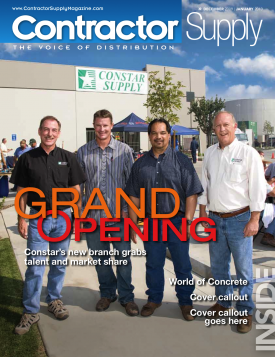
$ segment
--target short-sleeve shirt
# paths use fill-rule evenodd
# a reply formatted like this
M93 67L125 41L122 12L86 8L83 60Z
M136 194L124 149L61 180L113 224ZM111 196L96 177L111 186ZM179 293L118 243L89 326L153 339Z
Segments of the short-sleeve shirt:
M23 154L28 151L32 149L29 147L27 147L23 149L20 147L19 147L15 150L14 155L17 159L18 158Z
M34 150L30 150L20 157L11 176L10 182L22 187L34 187L40 189L45 194L45 198L40 198L38 194L34 192L28 192L28 196L27 205L39 211L40 206L32 206L32 202L46 202L46 210L52 210L52 188L66 188L78 185L86 181L86 176L76 159L76 155L63 149L57 147L48 155L40 146ZM57 195L58 201L72 201L71 193L63 192ZM69 206L58 206L58 209L63 210Z
M169 145L165 152L157 158L154 155L152 149L134 163L125 191L127 195L139 198L140 196L140 188L145 188L145 208L147 216L151 214L151 188L168 188L173 189L178 193L180 200L180 211L185 213L186 198L195 194L199 195L204 191L197 174L191 161L187 156L174 150ZM157 214L167 214L172 212L175 207L175 201L174 196L170 193L158 193L156 201L157 206L156 210Z

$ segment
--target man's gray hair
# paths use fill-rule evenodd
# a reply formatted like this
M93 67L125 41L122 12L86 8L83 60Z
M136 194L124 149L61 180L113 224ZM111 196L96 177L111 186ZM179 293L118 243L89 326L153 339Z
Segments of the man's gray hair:
M215 120L217 117L219 115L223 113L231 115L232 118L234 123L238 123L237 122L233 114L234 113L232 113L228 111L219 111L215 116L213 120L213 125L214 127Z

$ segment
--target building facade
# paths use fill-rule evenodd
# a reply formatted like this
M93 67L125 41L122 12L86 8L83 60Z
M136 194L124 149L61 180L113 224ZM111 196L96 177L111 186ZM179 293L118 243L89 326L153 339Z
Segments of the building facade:
M78 90L77 85L77 66L25 62L0 60L0 100L1 138L7 138L9 148L15 149L19 146L20 140L34 138L39 142L37 132L40 120L45 116L52 115L59 119L62 125L60 138L57 144L67 150L74 151L84 144L92 137L93 125L93 113L100 109L108 109L113 115L114 123L119 122L133 112L138 116L145 120L148 114L148 110L144 105L147 99L147 93L127 92L104 92L104 90ZM157 71L162 78L168 70L176 75L172 78L176 82L180 80L185 86L184 90L195 92L196 97L205 96L205 71L180 68L146 65L145 71L133 71L123 70L124 73L131 72L138 75L144 75L151 71ZM198 127L191 116L187 115L189 103L183 97L182 108L178 113L180 118L180 125L194 128ZM144 150L148 150L148 138L146 133L140 133L140 147ZM205 134L200 135L202 152L205 148ZM113 71L108 69L102 69L102 72Z
M225 110L232 112L238 122L257 122L257 133L258 141L261 142L265 140L263 136L266 134L263 131L265 121L269 121L271 124L271 126L275 128L275 99L242 99L238 100L234 100L225 102Z

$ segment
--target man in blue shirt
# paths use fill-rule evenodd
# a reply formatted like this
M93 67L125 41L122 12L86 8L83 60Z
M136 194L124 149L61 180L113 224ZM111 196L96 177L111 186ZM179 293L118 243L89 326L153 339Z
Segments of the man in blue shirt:
M13 167L15 167L16 163L21 155L30 150L31 148L27 146L26 141L25 139L24 139L20 141L20 146L15 150L13 160ZM17 190L17 185L13 185L15 186L11 189L11 191L16 192Z
M145 188L146 199L145 204L146 217L149 218L149 228L148 241L144 241L144 247L146 251L146 278L148 301L142 308L141 315L145 317L152 315L162 302L164 289L164 266L167 246L169 248L174 266L177 281L186 281L186 285L176 285L176 291L183 317L187 322L195 319L190 313L193 304L190 297L194 290L194 285L189 281L192 281L191 266L189 254L189 240L181 241L172 230L168 228L167 241L162 241L162 220L158 220L158 241L153 241L153 225L151 201L151 188L168 188L176 191L180 199L179 211L173 218L168 219L181 232L182 217L187 219L187 236L190 237L190 228L195 212L197 201L197 195L201 194L203 190L200 181L190 160L187 156L172 149L169 145L171 128L168 122L162 118L153 120L148 127L149 139L153 148L134 163L125 191L135 205L140 207L140 188ZM168 214L174 211L175 205L175 197L170 193L157 193L156 204L156 214ZM129 215L133 222L137 224L137 215L129 206ZM131 240L136 243L136 233L131 229Z

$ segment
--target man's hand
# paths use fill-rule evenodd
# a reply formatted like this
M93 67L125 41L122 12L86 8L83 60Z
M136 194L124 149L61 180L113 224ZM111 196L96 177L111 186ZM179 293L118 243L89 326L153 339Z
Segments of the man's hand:
M249 237L254 235L257 234L257 233L259 229L259 221L257 220L250 220L245 227L244 232L244 237Z
M25 239L29 238L28 237L27 233L28 231L28 225L25 220L24 218L20 217L18 220L18 231L21 237Z
M137 244L136 232L131 228L130 229L130 237L133 243Z
M200 206L200 211L199 218L208 218L208 216L205 209ZM206 222L201 222L201 224L204 228L208 228L209 226L210 225Z
M187 225L187 240L191 239L190 238L190 225ZM179 231L182 235L182 223L179 228Z

